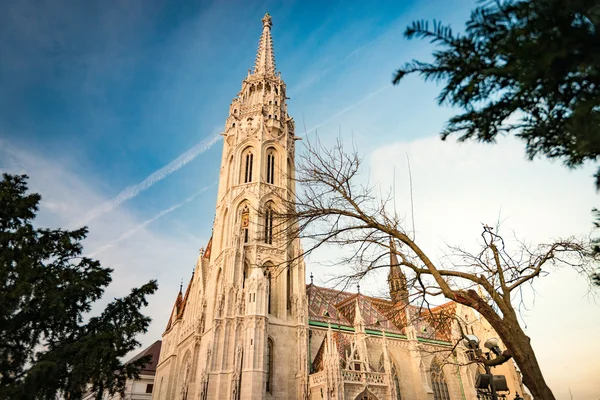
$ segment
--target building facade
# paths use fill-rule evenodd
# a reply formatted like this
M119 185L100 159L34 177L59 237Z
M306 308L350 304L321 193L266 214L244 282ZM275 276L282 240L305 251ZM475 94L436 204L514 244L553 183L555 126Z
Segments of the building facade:
M285 201L294 199L295 134L294 122L287 112L285 83L276 71L271 34L272 19L267 13L262 21L262 31L254 67L243 81L241 90L231 103L223 134L224 140L213 234L205 250L201 250L193 275L186 288L178 294L163 336L163 344L154 384L153 400L187 400L226 399L236 400L281 399L390 399L475 399L474 380L477 372L472 366L458 367L447 360L466 361L468 356L463 347L452 353L456 328L451 324L442 329L434 329L430 320L409 304L405 277L391 254L389 281L391 301L306 284L299 240L287 235L275 217ZM459 315L468 321L469 331L490 336L492 331L469 310L449 302L431 312ZM521 392L520 381L512 363L503 365L513 391Z
M124 395L118 394L111 395L107 392L103 394L102 400L151 400L154 387L154 380L157 366L161 350L161 341L158 340L132 358L127 363L132 362L146 356L150 356L150 361L141 368L138 379L127 379ZM92 391L88 391L81 400L94 400L98 397Z

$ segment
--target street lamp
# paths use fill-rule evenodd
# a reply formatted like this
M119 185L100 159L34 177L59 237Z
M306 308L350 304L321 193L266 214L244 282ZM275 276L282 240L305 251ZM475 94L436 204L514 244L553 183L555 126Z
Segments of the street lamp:
M485 342L484 347L492 351L497 356L503 355L502 354L502 352L499 346L499 340L496 338L490 338Z
M483 364L486 373L478 376L476 384L476 389L489 389L492 400L498 400L497 390L502 391L508 390L506 379L503 375L493 375L491 372L491 367L494 366L499 365L509 360L511 357L509 352L503 353L499 346L499 340L496 338L490 338L484 343L484 347L492 351L497 357L493 360L486 360L483 355L481 348L479 347L480 341L478 337L472 334L468 335L463 335L463 342L466 347L474 351L477 357L478 362Z

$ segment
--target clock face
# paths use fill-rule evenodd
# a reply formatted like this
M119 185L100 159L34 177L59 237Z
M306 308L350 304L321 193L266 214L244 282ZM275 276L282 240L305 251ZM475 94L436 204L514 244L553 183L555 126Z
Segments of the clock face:
M244 212L243 214L242 212L242 228L247 228L249 225L249 214L248 212Z

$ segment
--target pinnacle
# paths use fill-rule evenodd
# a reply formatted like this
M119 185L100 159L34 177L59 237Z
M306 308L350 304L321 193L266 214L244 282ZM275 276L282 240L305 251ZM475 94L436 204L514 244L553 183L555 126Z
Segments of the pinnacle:
M275 75L275 62L273 50L273 44L271 34L272 18L267 12L262 20L263 28L259 43L253 74L268 75Z

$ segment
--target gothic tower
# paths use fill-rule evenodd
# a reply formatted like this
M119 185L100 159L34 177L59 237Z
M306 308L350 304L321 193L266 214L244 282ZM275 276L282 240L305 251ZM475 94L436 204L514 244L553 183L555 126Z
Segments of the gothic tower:
M224 140L213 235L205 251L201 251L194 273L184 296L180 291L163 338L163 346L156 376L153 400L228 399L306 399L307 377L307 308L305 288L305 268L300 256L299 240L289 236L284 222L277 218L286 201L294 198L294 158L295 140L293 119L287 113L285 84L276 70L271 34L272 20L268 13L262 20L262 31L254 67L243 81L241 90L231 103L223 134Z
M390 295L393 302L396 303L401 302L405 304L409 304L409 295L406 277L403 272L398 261L397 254L395 248L394 241L390 238L390 270L388 274L388 282Z

